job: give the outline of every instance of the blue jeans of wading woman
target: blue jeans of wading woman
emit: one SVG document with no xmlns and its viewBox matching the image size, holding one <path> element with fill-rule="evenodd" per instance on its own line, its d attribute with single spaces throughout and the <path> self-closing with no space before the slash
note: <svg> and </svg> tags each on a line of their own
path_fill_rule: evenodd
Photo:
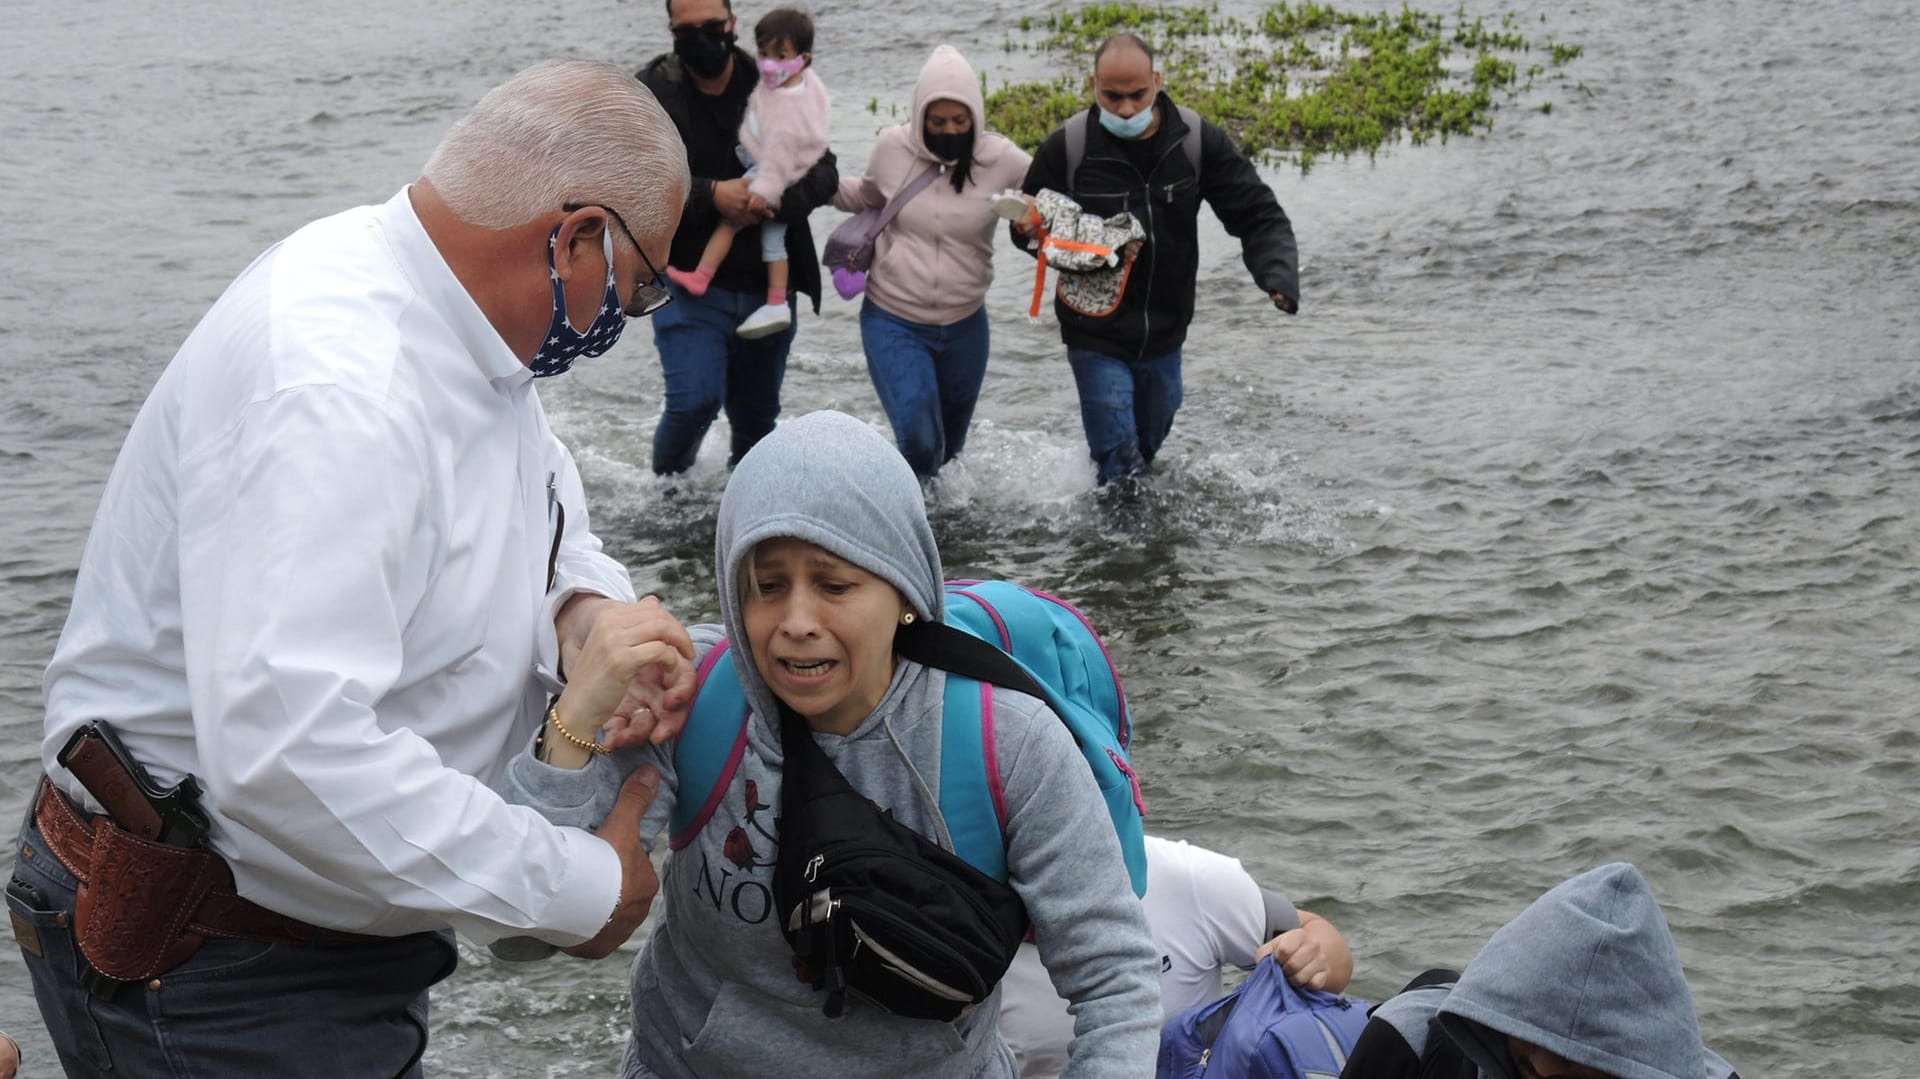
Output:
<svg viewBox="0 0 1920 1079">
<path fill-rule="evenodd" d="M 30 821 L 20 834 L 6 905 L 29 930 L 16 932 L 37 1002 L 64 1069 L 71 1076 L 269 1076 L 273 1079 L 418 1076 L 428 1033 L 428 989 L 455 968 L 456 954 L 451 932 L 418 933 L 375 944 L 329 947 L 314 947 L 209 938 L 188 962 L 150 982 L 125 984 L 108 1002 L 95 998 L 80 984 L 73 921 L 76 882 L 53 855 Z"/>
<path fill-rule="evenodd" d="M 773 429 L 780 411 L 780 395 L 786 361 L 796 327 L 755 340 L 740 338 L 735 331 L 742 321 L 766 302 L 765 292 L 751 293 L 712 287 L 700 298 L 674 287 L 673 301 L 650 317 L 662 368 L 665 402 L 654 436 L 652 466 L 657 475 L 680 472 L 692 466 L 706 432 L 723 407 L 731 428 L 730 465 Z"/>
<path fill-rule="evenodd" d="M 859 312 L 862 340 L 870 376 L 895 434 L 896 444 L 919 478 L 927 480 L 962 451 L 988 361 L 990 341 L 988 319 L 983 306 L 953 324 L 942 326 L 910 321 L 884 311 L 868 299 Z"/>
<path fill-rule="evenodd" d="M 1140 362 L 1130 362 L 1085 349 L 1069 347 L 1067 351 L 1079 395 L 1081 415 L 1089 452 L 1096 465 L 1099 483 L 1146 473 L 1169 432 L 1182 400 L 1181 350 Z"/>
</svg>

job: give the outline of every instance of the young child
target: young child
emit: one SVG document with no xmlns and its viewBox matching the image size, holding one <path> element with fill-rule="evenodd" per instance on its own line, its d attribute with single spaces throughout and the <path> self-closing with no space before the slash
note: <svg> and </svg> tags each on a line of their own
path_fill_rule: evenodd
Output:
<svg viewBox="0 0 1920 1079">
<path fill-rule="evenodd" d="M 754 27 L 760 80 L 753 90 L 739 133 L 738 151 L 747 168 L 752 208 L 777 208 L 781 192 L 804 175 L 827 148 L 829 94 L 810 68 L 814 29 L 810 15 L 793 8 L 778 8 L 764 15 Z M 768 290 L 766 303 L 742 321 L 736 332 L 744 338 L 759 338 L 788 329 L 791 323 L 787 291 L 789 269 L 785 249 L 786 224 L 770 219 L 760 225 L 762 258 L 767 270 Z M 738 228 L 723 221 L 716 225 L 696 271 L 666 270 L 673 283 L 697 296 L 705 294 L 717 269 L 730 250 Z"/>
</svg>

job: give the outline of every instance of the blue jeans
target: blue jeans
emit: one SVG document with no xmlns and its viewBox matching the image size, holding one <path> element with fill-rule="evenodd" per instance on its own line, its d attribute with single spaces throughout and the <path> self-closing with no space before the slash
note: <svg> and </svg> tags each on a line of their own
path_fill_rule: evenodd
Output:
<svg viewBox="0 0 1920 1079">
<path fill-rule="evenodd" d="M 888 313 L 868 299 L 860 310 L 862 340 L 870 376 L 895 434 L 897 448 L 923 481 L 962 451 L 988 361 L 990 339 L 988 319 L 983 306 L 955 323 L 942 326 L 913 322 Z"/>
<path fill-rule="evenodd" d="M 428 988 L 451 973 L 458 959 L 450 931 L 420 933 L 371 944 L 304 947 L 289 944 L 208 938 L 188 962 L 150 982 L 124 984 L 108 1002 L 91 996 L 79 980 L 79 954 L 72 930 L 76 882 L 51 853 L 38 829 L 29 822 L 22 830 L 6 899 L 10 912 L 31 929 L 20 943 L 43 1019 L 68 1076 L 269 1076 L 286 1079 L 351 1076 L 418 1077 L 428 1034 Z"/>
<path fill-rule="evenodd" d="M 1081 416 L 1089 450 L 1102 485 L 1119 478 L 1146 473 L 1167 436 L 1182 401 L 1181 350 L 1140 362 L 1130 362 L 1085 349 L 1070 347 L 1066 350 L 1079 394 Z"/>
<path fill-rule="evenodd" d="M 740 322 L 765 303 L 766 295 L 713 288 L 697 298 L 676 287 L 673 301 L 650 317 L 663 372 L 665 401 L 654 435 L 652 466 L 656 474 L 682 473 L 694 463 L 701 442 L 723 406 L 732 431 L 730 466 L 774 428 L 780 411 L 780 393 L 786 361 L 797 326 L 751 341 L 735 334 Z"/>
</svg>

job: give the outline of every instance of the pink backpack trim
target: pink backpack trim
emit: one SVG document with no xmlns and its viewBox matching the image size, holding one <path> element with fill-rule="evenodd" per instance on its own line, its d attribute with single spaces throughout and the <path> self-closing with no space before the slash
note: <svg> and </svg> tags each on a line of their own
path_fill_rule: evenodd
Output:
<svg viewBox="0 0 1920 1079">
<path fill-rule="evenodd" d="M 985 768 L 995 813 L 999 822 L 1004 845 L 1008 838 L 1006 829 L 1009 816 L 1007 809 L 1001 772 L 998 763 L 993 688 L 989 683 L 979 683 L 982 747 Z"/>
</svg>

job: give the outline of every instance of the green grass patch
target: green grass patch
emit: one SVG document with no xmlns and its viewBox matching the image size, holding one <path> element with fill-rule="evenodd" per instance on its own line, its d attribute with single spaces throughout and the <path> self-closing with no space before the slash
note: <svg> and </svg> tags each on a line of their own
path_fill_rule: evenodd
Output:
<svg viewBox="0 0 1920 1079">
<path fill-rule="evenodd" d="M 1069 72 L 1051 80 L 1003 85 L 987 94 L 989 125 L 1030 150 L 1071 114 L 1088 107 L 1092 51 L 1116 32 L 1134 32 L 1155 47 L 1157 66 L 1173 99 L 1222 126 L 1250 157 L 1296 164 L 1304 174 L 1320 154 L 1374 156 L 1384 144 L 1404 139 L 1415 145 L 1488 130 L 1496 108 L 1534 86 L 1536 78 L 1560 78 L 1560 69 L 1581 55 L 1580 46 L 1554 42 L 1537 49 L 1518 31 L 1518 19 L 1510 13 L 1492 22 L 1457 11 L 1450 19 L 1403 7 L 1397 12 L 1350 12 L 1314 2 L 1273 4 L 1251 22 L 1220 14 L 1218 4 L 1172 6 L 1131 3 L 1097 3 L 1018 21 L 1019 41 L 1009 36 L 1006 49 L 1043 52 Z"/>
</svg>

